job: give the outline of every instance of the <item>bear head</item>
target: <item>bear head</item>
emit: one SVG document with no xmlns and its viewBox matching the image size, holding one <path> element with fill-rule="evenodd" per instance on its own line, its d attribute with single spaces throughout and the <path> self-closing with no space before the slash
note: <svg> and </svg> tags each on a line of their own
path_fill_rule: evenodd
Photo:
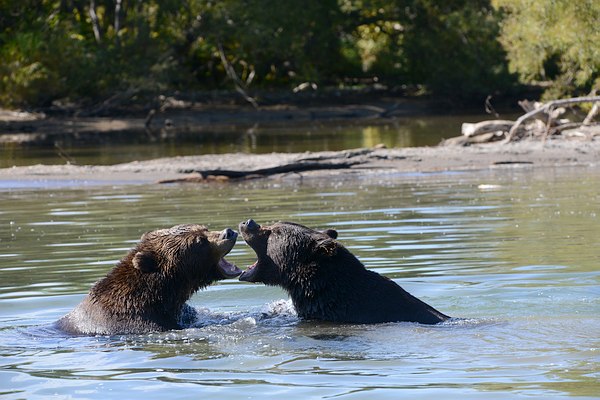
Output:
<svg viewBox="0 0 600 400">
<path fill-rule="evenodd" d="M 135 318 L 151 321 L 164 328 L 172 328 L 165 322 L 177 319 L 186 301 L 199 289 L 207 286 L 216 281 L 237 276 L 243 271 L 223 258 L 236 243 L 237 233 L 229 228 L 222 231 L 210 231 L 203 225 L 185 224 L 166 229 L 155 230 L 143 234 L 140 241 L 109 273 L 106 277 L 98 281 L 89 292 L 89 302 L 106 313 L 124 318 Z"/>
<path fill-rule="evenodd" d="M 298 224 L 287 222 L 279 222 L 269 226 L 260 226 L 253 219 L 240 223 L 239 228 L 244 239 L 256 253 L 257 261 L 242 273 L 239 280 L 249 282 L 259 282 L 269 285 L 278 285 L 291 292 L 297 288 L 310 295 L 311 286 L 319 283 L 319 280 L 314 279 L 316 275 L 322 273 L 327 261 L 344 248 L 336 241 L 337 233 L 333 228 L 320 232 Z"/>
</svg>

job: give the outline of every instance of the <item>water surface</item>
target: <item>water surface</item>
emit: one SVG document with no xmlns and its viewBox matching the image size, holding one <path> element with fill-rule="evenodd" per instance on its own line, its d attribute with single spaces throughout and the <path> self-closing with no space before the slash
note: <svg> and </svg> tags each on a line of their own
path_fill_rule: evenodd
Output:
<svg viewBox="0 0 600 400">
<path fill-rule="evenodd" d="M 310 179 L 221 185 L 142 185 L 39 189 L 17 188 L 0 190 L 0 393 L 3 398 L 143 398 L 148 399 L 213 397 L 238 398 L 285 398 L 412 399 L 440 397 L 446 399 L 597 398 L 600 391 L 600 255 L 598 251 L 600 188 L 599 171 L 581 168 L 568 170 L 503 170 L 476 174 L 388 175 L 375 178 L 328 181 Z M 433 326 L 404 323 L 369 325 L 341 325 L 299 321 L 282 289 L 227 280 L 193 296 L 189 302 L 203 314 L 198 325 L 181 331 L 113 337 L 69 337 L 53 331 L 49 325 L 77 305 L 93 282 L 102 277 L 145 231 L 187 222 L 203 222 L 213 229 L 224 229 L 252 216 L 260 223 L 287 219 L 317 228 L 336 228 L 341 241 L 371 269 L 387 276 L 444 313 L 465 319 Z M 255 261 L 251 249 L 240 240 L 227 259 L 243 267 Z"/>
<path fill-rule="evenodd" d="M 150 131 L 138 130 L 78 134 L 69 130 L 63 134 L 48 135 L 42 140 L 27 144 L 3 143 L 0 136 L 0 168 L 37 164 L 62 164 L 67 163 L 105 165 L 157 158 L 191 155 L 232 153 L 236 152 L 257 154 L 275 152 L 332 151 L 375 146 L 382 143 L 389 147 L 407 147 L 437 145 L 443 139 L 459 135 L 462 122 L 474 122 L 490 117 L 485 115 L 463 115 L 459 116 L 436 116 L 401 118 L 353 123 L 306 123 L 262 126 L 258 124 L 250 126 L 192 127 L 185 129 L 166 129 Z"/>
</svg>

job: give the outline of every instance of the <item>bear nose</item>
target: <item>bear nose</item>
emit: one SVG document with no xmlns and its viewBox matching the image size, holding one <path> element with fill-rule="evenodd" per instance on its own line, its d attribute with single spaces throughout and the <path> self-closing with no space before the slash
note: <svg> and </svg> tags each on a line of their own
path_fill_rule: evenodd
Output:
<svg viewBox="0 0 600 400">
<path fill-rule="evenodd" d="M 231 229 L 229 228 L 227 228 L 223 230 L 220 236 L 221 239 L 232 239 L 237 237 L 237 233 Z"/>
<path fill-rule="evenodd" d="M 249 219 L 249 220 L 245 222 L 246 228 L 251 231 L 259 229 L 260 227 L 253 219 Z"/>
</svg>

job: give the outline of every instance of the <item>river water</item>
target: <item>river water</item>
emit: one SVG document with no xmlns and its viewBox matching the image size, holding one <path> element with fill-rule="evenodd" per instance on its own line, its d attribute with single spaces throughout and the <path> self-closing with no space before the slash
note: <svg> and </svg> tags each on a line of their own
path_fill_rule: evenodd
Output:
<svg viewBox="0 0 600 400">
<path fill-rule="evenodd" d="M 547 170 L 523 168 L 471 173 L 392 175 L 344 180 L 295 179 L 231 184 L 147 185 L 74 187 L 51 185 L 42 188 L 2 187 L 0 196 L 0 398 L 65 398 L 88 399 L 125 398 L 163 399 L 196 398 L 247 398 L 442 399 L 598 398 L 600 391 L 600 209 L 600 175 L 597 170 L 583 168 Z M 240 221 L 251 218 L 261 223 L 286 219 L 316 228 L 336 228 L 341 242 L 373 270 L 390 277 L 413 294 L 447 314 L 461 319 L 435 326 L 401 323 L 370 325 L 338 325 L 298 320 L 283 290 L 228 279 L 194 295 L 189 302 L 203 315 L 196 326 L 180 331 L 119 337 L 69 337 L 53 331 L 50 324 L 77 305 L 93 282 L 105 275 L 146 230 L 189 222 L 206 223 L 211 229 L 235 228 Z M 240 239 L 227 259 L 244 268 L 255 260 L 252 250 Z"/>
<path fill-rule="evenodd" d="M 373 147 L 380 144 L 390 147 L 407 147 L 437 145 L 443 139 L 459 135 L 462 122 L 466 121 L 473 122 L 488 118 L 485 114 L 473 115 L 451 115 L 401 118 L 354 123 L 305 123 L 262 126 L 258 124 L 250 126 L 192 127 L 178 129 L 173 128 L 151 131 L 139 130 L 81 133 L 68 131 L 63 134 L 48 135 L 32 142 L 14 143 L 4 141 L 0 131 L 0 168 L 28 165 L 39 163 L 48 164 L 112 164 L 163 157 L 206 154 L 217 154 L 241 152 L 257 154 L 275 152 L 332 151 L 364 147 Z"/>
</svg>

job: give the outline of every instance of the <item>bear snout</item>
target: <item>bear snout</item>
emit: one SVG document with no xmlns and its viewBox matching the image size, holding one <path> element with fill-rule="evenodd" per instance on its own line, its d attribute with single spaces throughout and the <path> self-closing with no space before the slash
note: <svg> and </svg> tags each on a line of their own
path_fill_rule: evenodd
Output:
<svg viewBox="0 0 600 400">
<path fill-rule="evenodd" d="M 261 226 L 252 219 L 247 220 L 247 221 L 240 223 L 240 230 L 251 231 L 257 231 L 260 227 Z"/>
<path fill-rule="evenodd" d="M 221 233 L 219 237 L 219 239 L 224 240 L 233 240 L 237 239 L 238 233 L 229 228 L 225 228 Z"/>
</svg>

